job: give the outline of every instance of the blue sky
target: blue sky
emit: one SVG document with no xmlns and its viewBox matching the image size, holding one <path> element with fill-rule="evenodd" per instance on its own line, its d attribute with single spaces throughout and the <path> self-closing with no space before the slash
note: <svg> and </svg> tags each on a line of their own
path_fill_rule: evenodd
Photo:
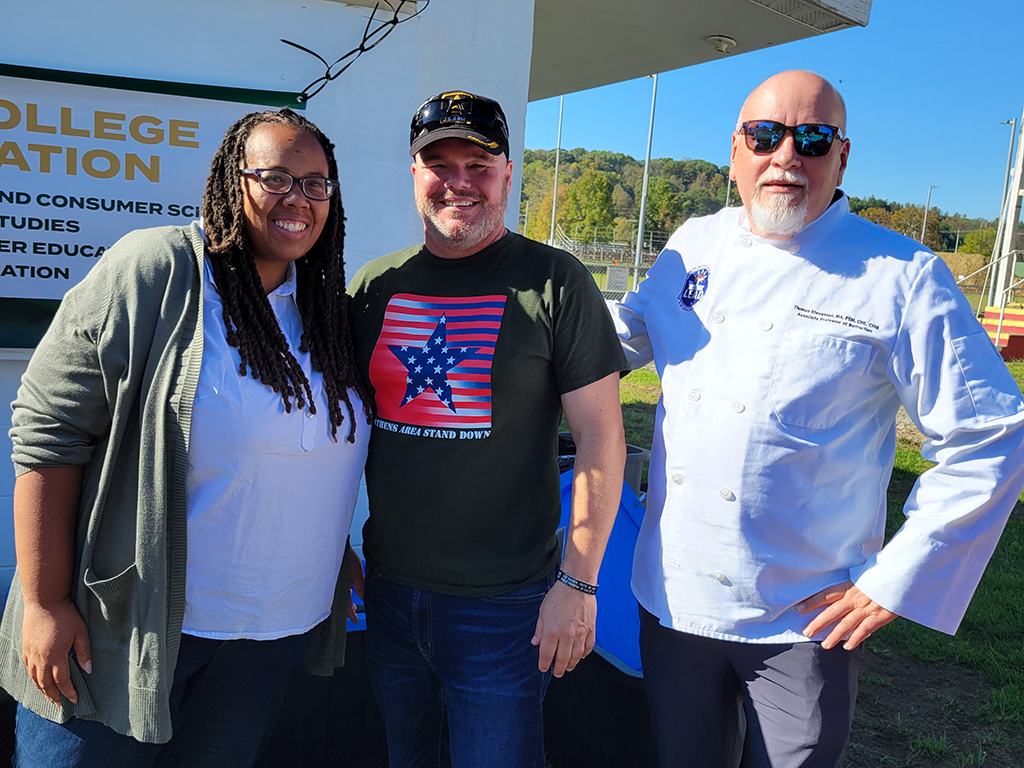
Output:
<svg viewBox="0 0 1024 768">
<path fill-rule="evenodd" d="M 843 185 L 848 194 L 923 205 L 930 185 L 935 185 L 930 202 L 948 214 L 961 213 L 970 217 L 997 218 L 1011 129 L 999 122 L 1017 118 L 1019 131 L 1024 97 L 1024 47 L 1019 40 L 1024 24 L 1024 1 L 1015 0 L 873 0 L 869 25 L 759 51 L 721 59 L 659 75 L 652 157 L 699 158 L 724 166 L 729 162 L 729 137 L 743 99 L 761 80 L 777 72 L 793 68 L 814 70 L 834 83 L 847 101 L 851 159 Z M 622 152 L 642 161 L 646 147 L 652 80 L 644 78 L 565 96 L 561 147 Z M 532 149 L 554 149 L 557 135 L 558 97 L 530 103 L 527 113 L 525 147 Z"/>
</svg>

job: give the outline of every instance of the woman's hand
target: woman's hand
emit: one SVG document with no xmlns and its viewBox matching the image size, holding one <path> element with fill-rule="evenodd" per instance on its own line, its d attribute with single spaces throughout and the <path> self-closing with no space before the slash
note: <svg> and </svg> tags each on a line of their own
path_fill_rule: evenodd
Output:
<svg viewBox="0 0 1024 768">
<path fill-rule="evenodd" d="M 361 561 L 359 557 L 348 542 L 344 560 L 349 569 L 351 581 L 350 597 L 347 616 L 353 623 L 358 624 L 358 616 L 356 604 L 351 598 L 352 590 L 361 599 L 363 599 L 364 591 L 365 578 Z"/>
<path fill-rule="evenodd" d="M 61 706 L 61 694 L 74 704 L 78 701 L 77 693 L 71 681 L 69 652 L 73 649 L 80 667 L 87 673 L 91 673 L 91 649 L 86 624 L 69 597 L 48 606 L 25 602 L 22 629 L 22 660 L 32 681 L 54 705 Z"/>
<path fill-rule="evenodd" d="M 75 525 L 83 471 L 81 466 L 57 466 L 27 471 L 17 477 L 14 490 L 14 521 L 16 552 L 24 606 L 22 630 L 22 660 L 32 681 L 52 703 L 61 706 L 61 693 L 72 703 L 77 703 L 77 694 L 71 681 L 69 652 L 74 648 L 80 667 L 87 673 L 91 672 L 91 649 L 86 625 L 70 598 L 73 568 L 76 558 Z"/>
</svg>

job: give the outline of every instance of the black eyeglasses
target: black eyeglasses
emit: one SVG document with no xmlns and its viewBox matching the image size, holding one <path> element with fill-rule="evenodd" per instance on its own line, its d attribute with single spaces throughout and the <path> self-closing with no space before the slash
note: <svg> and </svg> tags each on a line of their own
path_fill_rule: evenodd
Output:
<svg viewBox="0 0 1024 768">
<path fill-rule="evenodd" d="M 507 135 L 507 127 L 503 116 L 497 108 L 494 102 L 484 100 L 465 93 L 453 93 L 424 103 L 414 116 L 411 127 L 411 140 L 415 139 L 427 124 L 431 123 L 463 125 L 469 127 L 480 125 L 492 128 L 497 127 Z"/>
<path fill-rule="evenodd" d="M 821 157 L 828 154 L 835 139 L 843 140 L 841 130 L 836 126 L 818 123 L 810 123 L 793 126 L 788 126 L 776 121 L 756 120 L 743 122 L 740 129 L 744 135 L 747 147 L 756 154 L 770 154 L 776 151 L 781 144 L 787 132 L 792 132 L 794 140 L 796 154 L 807 157 Z"/>
<path fill-rule="evenodd" d="M 338 187 L 338 182 L 328 178 L 317 176 L 311 176 L 300 179 L 296 179 L 286 172 L 273 169 L 241 169 L 240 174 L 256 176 L 262 189 L 271 194 L 283 195 L 290 192 L 297 180 L 303 193 L 310 200 L 321 201 L 329 200 Z"/>
</svg>

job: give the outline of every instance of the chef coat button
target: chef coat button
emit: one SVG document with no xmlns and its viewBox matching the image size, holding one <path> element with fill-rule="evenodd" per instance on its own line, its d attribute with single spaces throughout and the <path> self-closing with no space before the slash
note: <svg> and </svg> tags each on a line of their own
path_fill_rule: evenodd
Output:
<svg viewBox="0 0 1024 768">
<path fill-rule="evenodd" d="M 741 413 L 746 409 L 743 403 L 739 401 L 732 402 L 732 408 L 735 413 Z"/>
<path fill-rule="evenodd" d="M 694 390 L 689 392 L 688 397 L 691 402 L 698 402 L 701 398 L 701 392 Z"/>
<path fill-rule="evenodd" d="M 710 575 L 717 581 L 724 584 L 728 581 L 726 575 L 720 571 L 716 570 Z"/>
<path fill-rule="evenodd" d="M 673 473 L 670 478 L 674 484 L 679 485 L 683 484 L 684 480 L 683 476 L 678 473 Z"/>
<path fill-rule="evenodd" d="M 794 255 L 799 253 L 801 249 L 799 245 L 791 245 L 788 250 L 790 254 L 794 254 Z"/>
<path fill-rule="evenodd" d="M 721 324 L 725 321 L 725 317 L 724 313 L 720 312 L 715 312 L 712 317 L 715 323 Z"/>
<path fill-rule="evenodd" d="M 722 488 L 720 491 L 720 495 L 723 499 L 727 501 L 731 501 L 735 499 L 733 492 L 727 488 Z"/>
<path fill-rule="evenodd" d="M 752 239 L 748 236 L 745 235 L 740 237 L 739 241 L 740 245 L 744 247 L 749 247 L 752 243 Z"/>
<path fill-rule="evenodd" d="M 773 325 L 771 321 L 763 320 L 758 323 L 758 328 L 763 331 L 767 331 L 772 329 Z"/>
</svg>

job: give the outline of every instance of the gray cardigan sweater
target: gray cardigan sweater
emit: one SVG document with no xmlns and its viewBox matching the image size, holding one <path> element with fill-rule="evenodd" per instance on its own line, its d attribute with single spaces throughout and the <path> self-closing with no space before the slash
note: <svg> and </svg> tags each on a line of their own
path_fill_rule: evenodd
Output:
<svg viewBox="0 0 1024 768">
<path fill-rule="evenodd" d="M 171 738 L 169 699 L 184 614 L 187 535 L 186 522 L 186 474 L 191 412 L 202 360 L 203 342 L 202 308 L 204 241 L 197 223 L 186 227 L 166 227 L 132 232 L 108 250 L 81 283 L 69 291 L 31 360 L 14 403 L 11 434 L 16 475 L 40 467 L 82 465 L 84 470 L 76 533 L 77 552 L 71 596 L 88 627 L 93 656 L 93 673 L 87 676 L 72 662 L 70 673 L 80 701 L 56 707 L 33 685 L 21 660 L 22 595 L 16 574 L 0 628 L 0 685 L 30 710 L 59 723 L 73 717 L 97 720 L 140 741 L 162 743 Z M 306 667 L 309 672 L 328 676 L 343 661 L 348 587 L 346 563 L 341 569 L 331 618 L 320 625 L 314 652 Z"/>
</svg>

